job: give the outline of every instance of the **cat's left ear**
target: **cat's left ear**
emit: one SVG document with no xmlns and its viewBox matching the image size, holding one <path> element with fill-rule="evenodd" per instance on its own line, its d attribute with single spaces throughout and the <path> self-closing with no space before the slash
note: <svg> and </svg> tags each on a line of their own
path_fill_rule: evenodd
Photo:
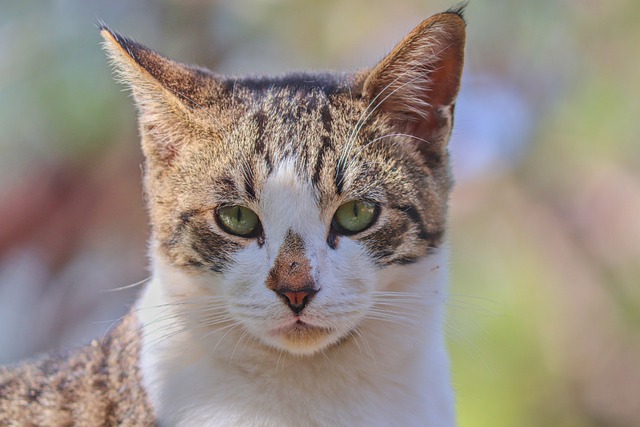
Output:
<svg viewBox="0 0 640 427">
<path fill-rule="evenodd" d="M 399 132 L 414 136 L 413 141 L 428 163 L 441 158 L 444 153 L 452 130 L 454 105 L 459 90 L 464 59 L 465 31 L 465 22 L 462 15 L 462 8 L 435 15 L 424 21 L 417 27 L 385 58 L 370 72 L 365 81 L 363 91 L 365 97 L 371 104 L 370 108 L 389 117 L 393 125 Z"/>
<path fill-rule="evenodd" d="M 104 47 L 115 68 L 116 76 L 131 88 L 138 109 L 143 151 L 148 158 L 168 163 L 179 152 L 180 146 L 184 143 L 185 137 L 198 121 L 200 116 L 193 112 L 216 101 L 223 89 L 211 72 L 203 69 L 175 62 L 130 39 L 117 34 L 105 26 L 100 28 L 104 42 Z"/>
</svg>

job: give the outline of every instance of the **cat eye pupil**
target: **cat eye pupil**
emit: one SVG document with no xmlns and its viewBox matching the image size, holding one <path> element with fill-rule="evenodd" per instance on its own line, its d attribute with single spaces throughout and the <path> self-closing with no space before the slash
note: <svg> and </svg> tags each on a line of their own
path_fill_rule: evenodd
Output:
<svg viewBox="0 0 640 427">
<path fill-rule="evenodd" d="M 222 229 L 228 233 L 231 234 L 244 237 L 255 237 L 260 229 L 260 222 L 257 214 L 247 207 L 236 205 L 219 207 L 216 213 L 218 222 Z"/>
<path fill-rule="evenodd" d="M 340 206 L 336 211 L 334 215 L 333 225 L 340 234 L 351 235 L 363 231 L 371 226 L 375 222 L 378 212 L 378 206 L 373 203 L 365 201 L 350 201 Z"/>
</svg>

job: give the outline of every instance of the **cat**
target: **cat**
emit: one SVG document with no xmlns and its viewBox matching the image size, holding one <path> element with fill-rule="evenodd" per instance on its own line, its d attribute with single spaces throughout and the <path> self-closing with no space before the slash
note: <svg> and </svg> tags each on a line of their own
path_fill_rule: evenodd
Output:
<svg viewBox="0 0 640 427">
<path fill-rule="evenodd" d="M 149 247 L 152 275 L 131 312 L 103 339 L 78 350 L 0 369 L 0 425 L 272 426 L 455 426 L 454 400 L 443 330 L 447 278 L 446 217 L 452 182 L 447 145 L 452 129 L 455 100 L 460 87 L 465 41 L 463 6 L 425 19 L 373 69 L 348 74 L 302 73 L 275 77 L 222 77 L 202 68 L 177 63 L 103 26 L 104 46 L 119 78 L 131 88 L 137 108 L 145 166 L 144 184 L 152 231 Z"/>
</svg>

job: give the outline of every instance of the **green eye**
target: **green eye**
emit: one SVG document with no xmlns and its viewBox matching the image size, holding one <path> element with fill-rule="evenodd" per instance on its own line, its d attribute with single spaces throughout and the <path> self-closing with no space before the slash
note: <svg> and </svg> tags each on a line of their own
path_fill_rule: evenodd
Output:
<svg viewBox="0 0 640 427">
<path fill-rule="evenodd" d="M 217 214 L 220 224 L 224 230 L 231 234 L 246 237 L 254 237 L 259 230 L 260 226 L 260 222 L 256 213 L 246 207 L 245 206 L 234 206 L 225 206 L 218 209 Z"/>
<path fill-rule="evenodd" d="M 357 233 L 364 230 L 373 224 L 377 216 L 378 208 L 375 204 L 364 201 L 351 201 L 340 206 L 337 210 L 334 216 L 334 224 L 341 234 L 349 235 Z"/>
</svg>

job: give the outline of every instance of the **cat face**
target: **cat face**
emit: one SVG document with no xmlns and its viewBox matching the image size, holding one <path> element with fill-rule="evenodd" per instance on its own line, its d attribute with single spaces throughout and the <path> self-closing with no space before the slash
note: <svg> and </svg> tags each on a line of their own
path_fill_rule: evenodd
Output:
<svg viewBox="0 0 640 427">
<path fill-rule="evenodd" d="M 311 354 L 348 337 L 371 312 L 378 293 L 390 284 L 380 278 L 392 267 L 416 263 L 438 250 L 443 240 L 447 200 L 451 185 L 446 144 L 451 131 L 453 107 L 460 80 L 465 24 L 456 13 L 444 13 L 424 22 L 372 71 L 348 75 L 302 74 L 276 78 L 223 78 L 204 70 L 178 64 L 108 30 L 103 30 L 108 49 L 121 76 L 130 83 L 139 108 L 143 150 L 146 156 L 145 184 L 156 250 L 165 265 L 181 274 L 173 296 L 219 300 L 218 313 L 262 343 L 295 354 Z M 196 310 L 187 318 L 206 327 L 207 311 Z"/>
</svg>

